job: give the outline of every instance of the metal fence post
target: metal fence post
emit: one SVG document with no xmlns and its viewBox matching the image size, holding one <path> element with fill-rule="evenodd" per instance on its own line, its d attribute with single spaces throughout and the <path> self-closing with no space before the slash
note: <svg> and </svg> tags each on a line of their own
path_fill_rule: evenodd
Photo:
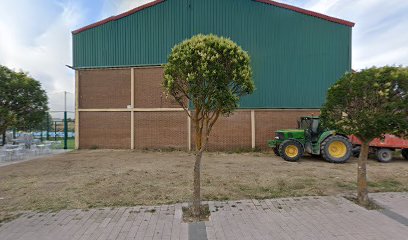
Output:
<svg viewBox="0 0 408 240">
<path fill-rule="evenodd" d="M 47 141 L 49 141 L 49 137 L 50 127 L 49 115 L 47 113 L 47 121 L 46 122 L 47 126 L 47 130 L 46 137 Z"/>
</svg>

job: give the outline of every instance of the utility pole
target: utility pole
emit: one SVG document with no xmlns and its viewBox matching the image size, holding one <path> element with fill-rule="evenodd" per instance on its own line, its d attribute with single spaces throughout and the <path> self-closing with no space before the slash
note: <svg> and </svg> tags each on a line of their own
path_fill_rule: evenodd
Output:
<svg viewBox="0 0 408 240">
<path fill-rule="evenodd" d="M 67 149 L 67 145 L 68 131 L 67 117 L 67 113 L 66 98 L 67 93 L 68 92 L 64 91 L 64 149 Z"/>
</svg>

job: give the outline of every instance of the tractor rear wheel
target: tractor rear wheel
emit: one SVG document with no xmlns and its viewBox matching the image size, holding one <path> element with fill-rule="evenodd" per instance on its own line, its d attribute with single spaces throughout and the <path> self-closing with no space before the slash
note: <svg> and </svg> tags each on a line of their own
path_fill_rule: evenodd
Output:
<svg viewBox="0 0 408 240">
<path fill-rule="evenodd" d="M 407 160 L 408 160 L 408 149 L 402 149 L 401 153 L 403 157 Z"/>
<path fill-rule="evenodd" d="M 385 148 L 381 148 L 377 150 L 376 154 L 378 161 L 384 163 L 388 163 L 392 161 L 393 157 L 393 151 L 389 149 Z"/>
<path fill-rule="evenodd" d="M 333 163 L 344 163 L 348 161 L 352 154 L 352 145 L 350 141 L 346 137 L 339 135 L 335 135 L 333 136 L 328 137 L 322 142 L 321 147 L 321 153 L 323 158 L 327 161 Z"/>
<path fill-rule="evenodd" d="M 297 141 L 293 140 L 285 140 L 279 147 L 279 153 L 280 155 L 284 160 L 294 162 L 299 160 L 303 155 L 304 150 L 302 144 Z"/>
</svg>

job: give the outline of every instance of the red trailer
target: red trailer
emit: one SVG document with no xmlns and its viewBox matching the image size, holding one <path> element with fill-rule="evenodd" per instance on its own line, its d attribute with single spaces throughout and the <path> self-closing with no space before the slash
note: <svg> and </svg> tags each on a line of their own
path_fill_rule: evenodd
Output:
<svg viewBox="0 0 408 240">
<path fill-rule="evenodd" d="M 408 140 L 402 139 L 397 137 L 393 135 L 386 134 L 383 140 L 378 138 L 369 143 L 370 149 L 370 153 L 376 154 L 378 161 L 383 162 L 390 162 L 393 157 L 393 152 L 396 150 L 401 150 L 402 156 L 408 160 Z M 356 137 L 352 135 L 349 138 L 353 145 L 353 152 L 357 157 L 360 151 L 361 141 Z"/>
</svg>

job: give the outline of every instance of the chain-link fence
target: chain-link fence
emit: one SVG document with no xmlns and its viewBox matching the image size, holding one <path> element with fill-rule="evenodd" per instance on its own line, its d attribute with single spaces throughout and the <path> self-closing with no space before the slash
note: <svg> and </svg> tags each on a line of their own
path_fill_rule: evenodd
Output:
<svg viewBox="0 0 408 240">
<path fill-rule="evenodd" d="M 35 127 L 30 129 L 24 129 L 12 128 L 3 133 L 0 139 L 0 165 L 10 162 L 29 159 L 37 156 L 58 153 L 64 150 L 73 149 L 75 148 L 75 112 L 66 110 L 66 106 L 67 92 L 62 92 L 65 96 L 64 101 L 64 111 L 60 111 L 52 110 L 54 106 L 51 104 L 51 110 L 47 112 L 46 116 L 42 122 Z"/>
</svg>

